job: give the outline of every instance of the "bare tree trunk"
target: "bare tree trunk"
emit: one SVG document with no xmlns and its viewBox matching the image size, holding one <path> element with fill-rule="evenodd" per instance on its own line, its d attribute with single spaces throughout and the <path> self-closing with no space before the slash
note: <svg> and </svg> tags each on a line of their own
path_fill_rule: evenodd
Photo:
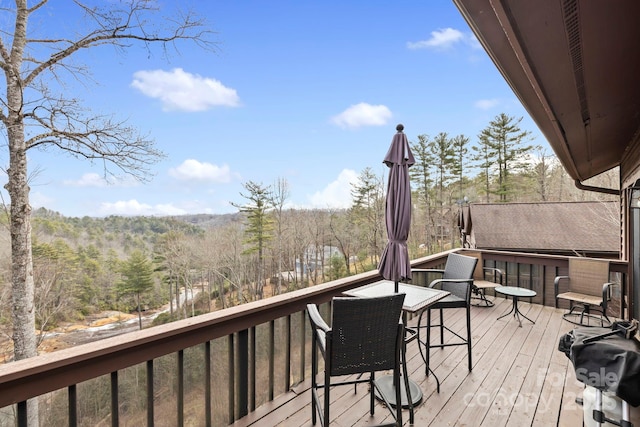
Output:
<svg viewBox="0 0 640 427">
<path fill-rule="evenodd" d="M 8 182 L 5 187 L 10 195 L 11 205 L 11 222 L 10 226 L 12 255 L 12 308 L 14 356 L 16 360 L 26 359 L 37 355 L 37 347 L 35 325 L 33 262 L 31 240 L 31 207 L 29 203 L 29 189 L 27 171 L 27 162 L 21 80 L 15 73 L 20 71 L 26 38 L 26 25 L 28 14 L 26 0 L 16 1 L 16 22 L 13 47 L 11 53 L 12 66 L 3 67 L 6 76 L 7 90 L 8 116 L 3 120 L 6 127 L 9 145 L 10 161 L 8 172 Z M 28 425 L 32 427 L 38 426 L 38 399 L 31 399 L 28 403 Z"/>
<path fill-rule="evenodd" d="M 142 324 L 141 309 L 140 296 L 140 292 L 136 292 L 137 307 L 139 323 L 139 328 L 141 331 L 143 327 Z"/>
<path fill-rule="evenodd" d="M 169 271 L 169 280 L 168 278 L 169 284 L 169 296 L 170 310 L 170 314 L 173 319 L 174 310 L 173 299 L 172 294 L 173 296 L 172 277 L 172 273 L 170 269 Z"/>
</svg>

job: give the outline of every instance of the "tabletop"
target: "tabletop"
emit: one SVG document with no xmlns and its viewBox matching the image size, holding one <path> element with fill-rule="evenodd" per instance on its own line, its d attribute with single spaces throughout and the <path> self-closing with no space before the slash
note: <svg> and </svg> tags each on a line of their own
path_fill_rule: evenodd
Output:
<svg viewBox="0 0 640 427">
<path fill-rule="evenodd" d="M 426 308 L 450 294 L 449 292 L 437 289 L 406 284 L 404 283 L 399 283 L 399 293 L 405 293 L 405 298 L 403 308 L 405 312 L 415 313 Z M 395 285 L 393 281 L 383 280 L 349 290 L 344 292 L 344 295 L 362 297 L 373 297 L 393 294 Z"/>
<path fill-rule="evenodd" d="M 538 294 L 534 291 L 526 288 L 507 286 L 499 286 L 495 288 L 496 292 L 516 297 L 534 297 Z"/>
</svg>

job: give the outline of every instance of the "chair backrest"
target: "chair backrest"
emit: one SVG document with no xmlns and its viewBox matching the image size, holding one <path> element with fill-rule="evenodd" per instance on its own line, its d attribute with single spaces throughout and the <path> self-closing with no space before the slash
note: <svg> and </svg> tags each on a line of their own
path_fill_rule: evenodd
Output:
<svg viewBox="0 0 640 427">
<path fill-rule="evenodd" d="M 399 346 L 403 339 L 402 333 L 403 329 L 400 319 L 405 294 L 395 294 L 387 296 L 366 298 L 334 298 L 331 329 L 327 334 L 327 351 L 331 352 L 327 356 L 331 361 L 330 375 L 342 375 L 383 370 L 394 369 L 398 355 Z"/>
<path fill-rule="evenodd" d="M 478 262 L 477 258 L 454 253 L 448 254 L 448 256 L 444 271 L 443 278 L 446 279 L 469 279 L 473 278 L 474 271 Z"/>
<path fill-rule="evenodd" d="M 443 275 L 443 279 L 472 279 L 478 260 L 477 258 L 454 253 L 450 253 L 448 256 Z M 457 296 L 467 300 L 470 298 L 471 288 L 471 283 L 467 282 L 442 282 L 442 289 L 448 291 Z"/>
<path fill-rule="evenodd" d="M 602 297 L 602 293 L 603 285 L 609 281 L 609 261 L 596 259 L 582 258 L 569 258 L 569 270 L 568 274 L 569 278 L 569 291 L 589 295 Z"/>
<path fill-rule="evenodd" d="M 465 250 L 464 253 L 467 256 L 473 257 L 477 259 L 476 266 L 474 270 L 473 277 L 474 280 L 485 280 L 484 265 L 482 257 L 482 253 L 478 251 L 473 251 Z"/>
</svg>

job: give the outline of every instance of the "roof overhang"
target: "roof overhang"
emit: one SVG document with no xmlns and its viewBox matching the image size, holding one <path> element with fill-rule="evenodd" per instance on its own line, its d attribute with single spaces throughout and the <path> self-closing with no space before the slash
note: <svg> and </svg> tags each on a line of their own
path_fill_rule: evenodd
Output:
<svg viewBox="0 0 640 427">
<path fill-rule="evenodd" d="M 637 136 L 640 126 L 640 14 L 640 0 L 599 1 L 585 0 L 453 0 L 493 61 L 540 129 L 572 178 L 583 181 L 619 165 L 624 155 Z"/>
</svg>

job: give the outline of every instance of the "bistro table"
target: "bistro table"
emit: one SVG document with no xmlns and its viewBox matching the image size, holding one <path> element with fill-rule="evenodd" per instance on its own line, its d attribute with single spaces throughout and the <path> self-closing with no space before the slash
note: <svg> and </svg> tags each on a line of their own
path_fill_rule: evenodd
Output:
<svg viewBox="0 0 640 427">
<path fill-rule="evenodd" d="M 407 313 L 418 313 L 450 294 L 448 291 L 426 287 L 412 285 L 403 283 L 398 283 L 398 293 L 404 293 L 405 297 L 403 307 L 403 320 L 406 325 L 406 317 Z M 374 297 L 393 294 L 395 290 L 395 282 L 388 280 L 383 280 L 349 290 L 344 292 L 345 295 L 359 297 Z M 416 405 L 422 400 L 423 394 L 419 386 L 409 378 L 409 385 L 411 396 L 411 405 L 409 405 L 404 386 L 402 387 L 401 394 L 401 403 L 403 407 L 410 407 Z M 376 379 L 376 383 L 390 403 L 395 406 L 396 404 L 394 385 L 392 376 L 386 376 Z M 411 340 L 416 336 L 415 331 L 409 340 Z M 403 361 L 406 367 L 406 361 Z"/>
<path fill-rule="evenodd" d="M 535 322 L 527 317 L 519 310 L 518 305 L 518 299 L 526 297 L 534 297 L 538 294 L 534 291 L 529 289 L 519 287 L 505 286 L 499 286 L 495 288 L 495 292 L 497 292 L 507 296 L 512 296 L 513 302 L 511 310 L 497 318 L 500 319 L 512 313 L 515 318 L 519 321 L 519 326 L 522 327 L 522 322 L 520 316 L 524 317 L 526 319 L 535 324 Z"/>
</svg>

